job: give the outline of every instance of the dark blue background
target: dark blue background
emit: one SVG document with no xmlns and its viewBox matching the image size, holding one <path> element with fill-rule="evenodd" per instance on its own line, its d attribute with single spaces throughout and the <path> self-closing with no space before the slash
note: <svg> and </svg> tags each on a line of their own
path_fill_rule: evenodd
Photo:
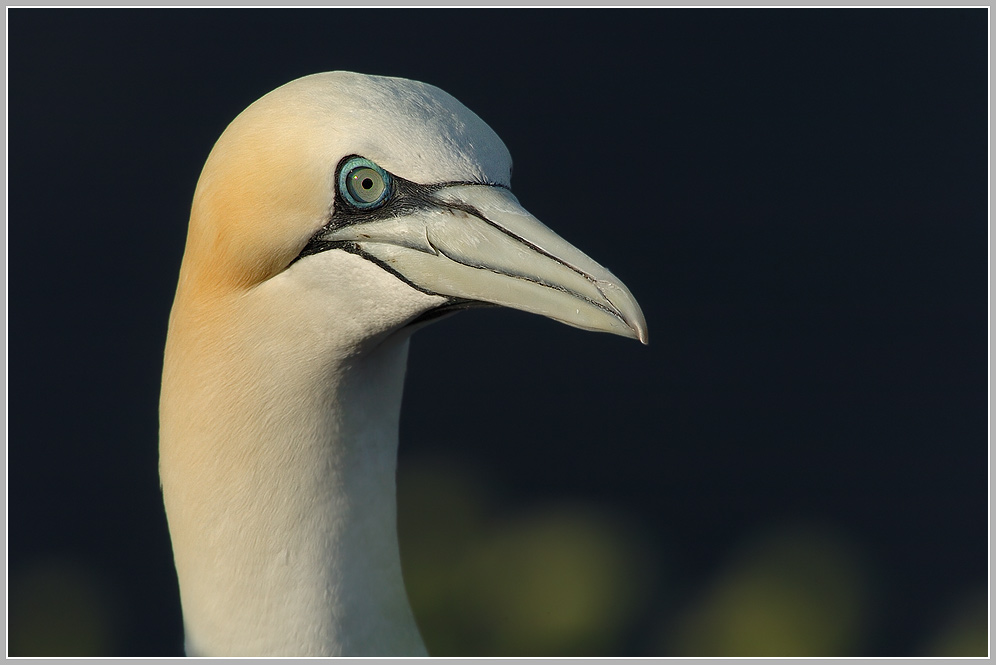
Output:
<svg viewBox="0 0 996 665">
<path fill-rule="evenodd" d="M 650 347 L 505 310 L 464 313 L 419 333 L 413 341 L 402 431 L 401 466 L 429 454 L 471 460 L 504 489 L 503 502 L 520 506 L 564 495 L 632 514 L 668 552 L 671 580 L 620 652 L 654 656 L 644 630 L 691 598 L 737 543 L 758 529 L 792 520 L 830 524 L 859 547 L 875 576 L 876 607 L 857 655 L 912 655 L 947 603 L 987 581 L 987 12 L 983 10 L 618 10 L 142 11 L 8 10 L 8 561 L 12 584 L 41 560 L 77 561 L 99 572 L 119 608 L 115 655 L 167 655 L 180 653 L 180 613 L 157 475 L 157 400 L 162 348 L 194 184 L 212 143 L 235 115 L 258 97 L 292 78 L 333 68 L 408 77 L 439 85 L 480 115 L 503 138 L 515 159 L 514 192 L 531 212 L 621 277 L 640 301 L 651 329 Z"/>
</svg>

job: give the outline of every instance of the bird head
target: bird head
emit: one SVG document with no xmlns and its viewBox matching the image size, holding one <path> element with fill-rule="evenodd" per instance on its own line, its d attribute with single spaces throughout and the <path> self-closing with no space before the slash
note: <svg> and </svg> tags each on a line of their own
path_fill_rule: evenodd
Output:
<svg viewBox="0 0 996 665">
<path fill-rule="evenodd" d="M 378 325 L 357 325 L 357 330 L 382 331 L 400 328 L 458 308 L 482 304 L 505 306 L 535 313 L 584 329 L 609 332 L 647 342 L 647 327 L 638 303 L 618 278 L 542 224 L 521 206 L 510 190 L 511 158 L 502 141 L 479 117 L 439 88 L 410 80 L 333 72 L 304 77 L 282 86 L 253 103 L 230 124 L 212 150 L 196 188 L 178 295 L 194 300 L 246 294 L 274 280 L 290 280 L 299 291 L 334 293 L 341 301 L 344 288 L 350 290 L 354 316 L 372 316 Z"/>
</svg>

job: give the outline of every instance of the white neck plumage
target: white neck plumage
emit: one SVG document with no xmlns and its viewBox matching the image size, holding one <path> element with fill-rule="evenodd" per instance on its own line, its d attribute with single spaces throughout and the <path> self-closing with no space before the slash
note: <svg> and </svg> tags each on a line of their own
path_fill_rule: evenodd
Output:
<svg viewBox="0 0 996 665">
<path fill-rule="evenodd" d="M 171 322 L 162 400 L 161 472 L 181 589 L 188 653 L 195 655 L 409 655 L 425 653 L 403 587 L 396 531 L 395 475 L 399 419 L 408 343 L 406 333 L 383 334 L 361 344 L 348 343 L 349 305 L 332 303 L 328 307 L 346 313 L 345 334 L 337 339 L 325 318 L 325 308 L 298 309 L 296 315 L 285 310 L 290 280 L 281 276 L 241 296 L 215 298 L 207 308 L 189 304 L 181 289 Z M 196 312 L 210 309 L 211 317 L 201 319 Z M 307 273 L 307 265 L 288 272 Z"/>
</svg>

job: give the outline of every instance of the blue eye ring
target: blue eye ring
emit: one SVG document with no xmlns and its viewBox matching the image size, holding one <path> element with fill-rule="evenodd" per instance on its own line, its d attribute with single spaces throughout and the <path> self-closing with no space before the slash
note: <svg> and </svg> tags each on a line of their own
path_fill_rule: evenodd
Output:
<svg viewBox="0 0 996 665">
<path fill-rule="evenodd" d="M 340 195 L 350 205 L 357 209 L 366 210 L 375 208 L 384 204 L 392 193 L 392 180 L 390 174 L 370 160 L 356 156 L 346 160 L 340 169 L 338 179 L 338 187 Z"/>
</svg>

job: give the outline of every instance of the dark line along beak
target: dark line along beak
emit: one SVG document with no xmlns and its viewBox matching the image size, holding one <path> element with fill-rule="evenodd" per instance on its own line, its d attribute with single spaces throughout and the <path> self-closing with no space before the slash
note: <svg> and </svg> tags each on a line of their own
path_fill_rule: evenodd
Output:
<svg viewBox="0 0 996 665">
<path fill-rule="evenodd" d="M 496 304 L 539 314 L 582 329 L 607 332 L 648 342 L 647 323 L 634 297 L 619 279 L 529 214 L 506 188 L 483 185 L 453 185 L 434 191 L 435 205 L 397 217 L 383 218 L 332 230 L 320 239 L 329 242 L 352 242 L 364 253 L 382 263 L 418 287 L 441 295 Z"/>
</svg>

